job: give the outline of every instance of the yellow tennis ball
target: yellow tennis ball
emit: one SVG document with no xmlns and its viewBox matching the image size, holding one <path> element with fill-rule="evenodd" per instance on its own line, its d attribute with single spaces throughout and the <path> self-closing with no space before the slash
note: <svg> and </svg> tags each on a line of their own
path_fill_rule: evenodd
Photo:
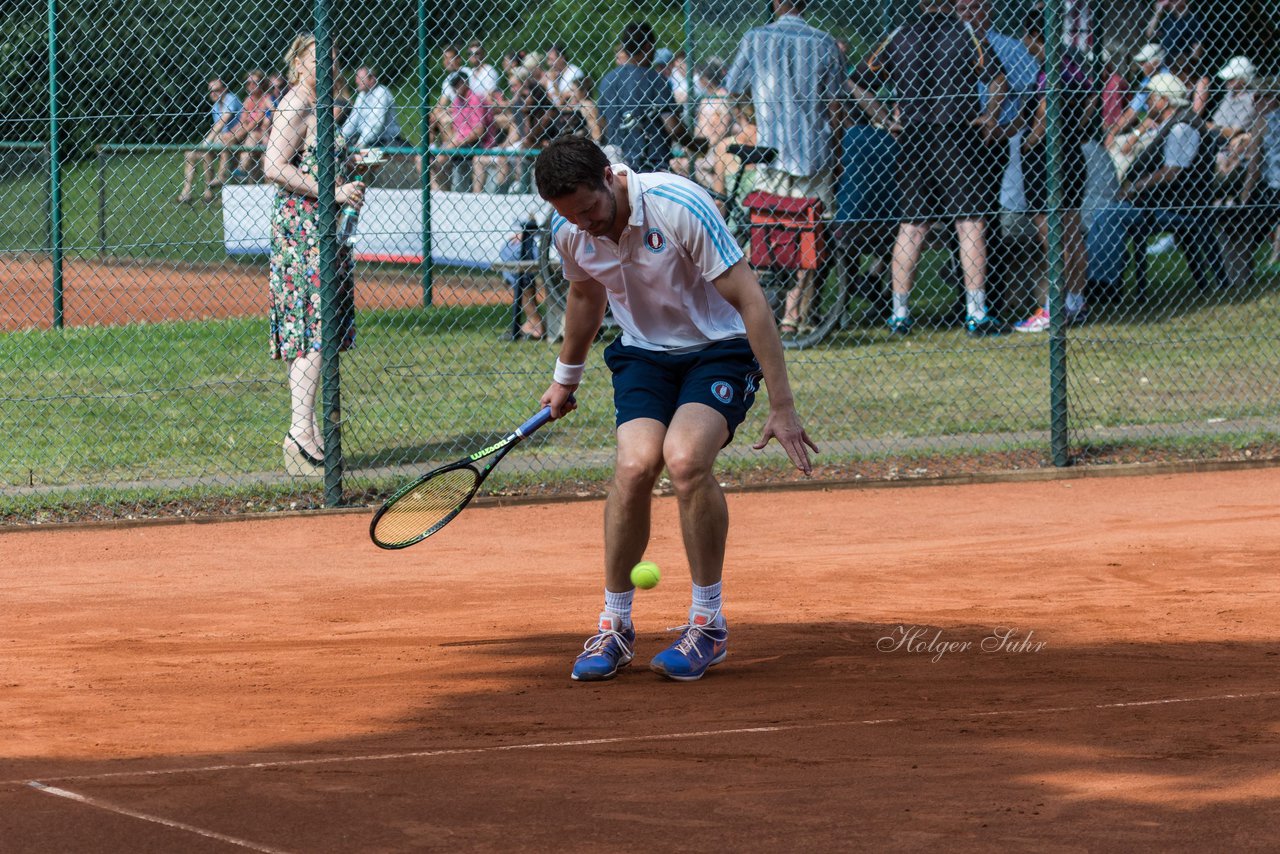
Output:
<svg viewBox="0 0 1280 854">
<path fill-rule="evenodd" d="M 637 587 L 643 589 L 651 589 L 659 583 L 661 575 L 658 565 L 651 561 L 643 561 L 634 566 L 630 574 L 631 581 Z"/>
</svg>

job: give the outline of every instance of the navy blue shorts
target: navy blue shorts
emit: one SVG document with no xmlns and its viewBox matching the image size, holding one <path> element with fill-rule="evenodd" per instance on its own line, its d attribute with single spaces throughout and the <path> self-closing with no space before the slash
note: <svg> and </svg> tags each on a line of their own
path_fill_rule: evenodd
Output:
<svg viewBox="0 0 1280 854">
<path fill-rule="evenodd" d="M 702 403 L 721 413 L 727 423 L 730 441 L 752 405 L 762 374 L 748 341 L 742 338 L 716 342 L 700 350 L 684 353 L 667 353 L 623 345 L 619 337 L 605 349 L 605 362 L 612 373 L 617 426 L 638 418 L 650 418 L 669 426 L 676 409 L 687 403 Z"/>
</svg>

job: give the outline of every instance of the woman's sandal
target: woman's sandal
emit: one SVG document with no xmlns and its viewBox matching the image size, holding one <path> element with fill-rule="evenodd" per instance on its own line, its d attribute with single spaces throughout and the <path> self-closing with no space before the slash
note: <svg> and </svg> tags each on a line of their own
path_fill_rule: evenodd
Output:
<svg viewBox="0 0 1280 854">
<path fill-rule="evenodd" d="M 292 477 L 309 477 L 324 476 L 324 460 L 311 455 L 291 433 L 287 433 L 283 445 L 283 450 L 286 473 Z"/>
</svg>

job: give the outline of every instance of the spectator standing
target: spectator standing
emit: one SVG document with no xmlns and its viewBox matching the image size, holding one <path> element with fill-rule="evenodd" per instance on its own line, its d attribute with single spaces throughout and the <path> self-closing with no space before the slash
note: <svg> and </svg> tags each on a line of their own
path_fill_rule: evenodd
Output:
<svg viewBox="0 0 1280 854">
<path fill-rule="evenodd" d="M 465 73 L 462 57 L 457 48 L 453 46 L 447 46 L 442 50 L 441 61 L 443 72 L 440 95 L 433 109 L 431 118 L 432 128 L 440 139 L 444 140 L 449 136 L 448 127 L 448 112 L 454 96 L 453 90 L 450 82 L 453 75 L 460 72 Z"/>
<path fill-rule="evenodd" d="M 288 88 L 288 82 L 284 75 L 277 73 L 272 73 L 268 78 L 268 92 L 273 110 L 279 104 Z"/>
<path fill-rule="evenodd" d="M 501 77 L 498 71 L 485 61 L 486 57 L 482 43 L 474 41 L 469 44 L 467 61 L 469 66 L 470 82 L 470 87 L 482 97 L 492 99 L 493 95 L 500 92 Z"/>
<path fill-rule="evenodd" d="M 205 186 L 202 198 L 207 204 L 215 201 L 215 192 L 226 180 L 226 154 L 217 155 L 221 161 L 218 176 L 214 176 L 215 153 L 227 144 L 225 140 L 234 132 L 239 121 L 242 103 L 225 85 L 221 77 L 213 76 L 207 80 L 207 94 L 211 102 L 210 112 L 211 126 L 199 146 L 184 153 L 184 174 L 182 188 L 176 200 L 180 204 L 187 204 L 191 202 L 197 165 L 202 163 Z"/>
<path fill-rule="evenodd" d="M 671 87 L 673 96 L 678 98 L 675 83 L 672 77 L 672 70 L 675 57 L 675 53 L 669 49 L 664 47 L 662 48 L 657 48 L 654 53 L 652 66 L 654 70 L 663 76 Z"/>
<path fill-rule="evenodd" d="M 1046 138 L 1048 73 L 1040 72 L 1037 85 L 1038 96 L 1030 107 L 1031 124 L 1021 146 L 1026 201 L 1035 222 L 1042 247 L 1047 257 L 1048 244 L 1049 174 L 1051 167 L 1059 177 L 1062 235 L 1065 318 L 1070 325 L 1085 319 L 1085 254 L 1080 214 L 1087 181 L 1087 169 L 1083 145 L 1089 140 L 1098 99 L 1091 80 L 1071 54 L 1061 58 L 1061 105 L 1057 162 L 1050 162 Z M 1051 328 L 1046 264 L 1042 264 L 1035 295 L 1039 306 L 1033 314 L 1013 327 L 1016 332 L 1043 332 Z M 1037 62 L 1043 65 L 1047 59 L 1042 15 L 1036 14 L 1028 20 L 1024 37 L 1025 45 Z"/>
<path fill-rule="evenodd" d="M 750 96 L 761 146 L 776 150 L 777 160 L 759 170 L 755 189 L 778 196 L 819 199 L 825 219 L 835 216 L 835 168 L 838 163 L 843 111 L 841 99 L 845 65 L 838 44 L 832 36 L 804 21 L 805 0 L 773 0 L 774 22 L 745 33 L 725 79 L 725 89 L 734 97 Z M 806 321 L 806 313 L 816 277 L 814 270 L 798 271 L 797 284 L 786 296 L 781 327 L 782 334 L 795 334 Z"/>
<path fill-rule="evenodd" d="M 624 62 L 604 76 L 600 84 L 597 102 L 608 142 L 617 149 L 624 162 L 637 172 L 668 171 L 672 140 L 685 142 L 690 136 L 677 119 L 677 107 L 668 81 L 650 66 L 655 47 L 653 29 L 646 23 L 633 22 L 625 26 L 621 38 L 620 54 Z"/>
<path fill-rule="evenodd" d="M 572 87 L 586 80 L 586 76 L 582 69 L 568 62 L 564 46 L 560 44 L 552 44 L 547 49 L 545 55 L 546 72 L 544 84 L 555 103 L 564 105 L 572 96 Z"/>
<path fill-rule="evenodd" d="M 1072 54 L 1072 60 L 1081 63 L 1092 58 L 1093 44 L 1093 20 L 1088 0 L 1062 0 L 1061 14 L 1063 46 Z M 1036 3 L 1033 8 L 1042 13 L 1042 3 Z"/>
<path fill-rule="evenodd" d="M 513 72 L 514 89 L 512 101 L 517 116 L 516 123 L 520 134 L 519 145 L 527 149 L 538 149 L 560 135 L 562 127 L 560 110 L 554 102 L 545 86 L 541 83 L 533 70 L 526 66 Z"/>
<path fill-rule="evenodd" d="M 307 34 L 296 36 L 285 58 L 291 87 L 275 112 L 263 165 L 266 179 L 277 185 L 271 225 L 270 312 L 271 358 L 287 361 L 292 423 L 282 443 L 287 473 L 297 476 L 323 475 L 323 435 L 316 422 L 316 401 L 321 382 L 321 352 L 325 336 L 338 336 L 340 349 L 346 350 L 355 342 L 354 263 L 349 246 L 338 246 L 335 319 L 337 328 L 322 326 L 323 313 L 320 268 L 318 159 L 316 149 L 316 53 L 314 36 Z M 363 205 L 365 187 L 360 181 L 346 182 L 339 175 L 335 189 L 335 206 L 350 205 L 358 209 Z M 339 135 L 335 139 L 335 156 L 339 165 L 345 158 L 345 142 Z"/>
<path fill-rule="evenodd" d="M 226 136 L 228 144 L 249 147 L 262 146 L 265 142 L 270 126 L 273 103 L 266 86 L 266 77 L 263 71 L 255 69 L 248 73 L 245 80 L 246 92 L 238 123 Z M 256 151 L 241 151 L 238 158 L 239 170 L 247 177 L 254 173 L 262 155 Z M 230 153 L 223 153 L 222 172 L 226 171 L 226 159 Z"/>
<path fill-rule="evenodd" d="M 1214 281 L 1224 281 L 1212 220 L 1204 210 L 1212 199 L 1214 152 L 1208 138 L 1209 130 L 1190 108 L 1190 96 L 1184 83 L 1173 73 L 1157 74 L 1148 85 L 1152 138 L 1127 170 L 1116 204 L 1099 210 L 1087 235 L 1089 298 L 1112 302 L 1119 294 L 1121 279 L 1128 262 L 1127 241 L 1130 235 L 1141 237 L 1160 231 L 1178 231 L 1187 237 L 1178 241 L 1184 246 L 1195 283 L 1201 291 L 1209 291 Z"/>
<path fill-rule="evenodd" d="M 986 227 L 982 214 L 987 191 L 981 165 L 983 138 L 996 132 L 1002 99 L 993 95 L 983 109 L 978 87 L 984 81 L 1000 93 L 1007 85 L 996 79 L 1001 72 L 987 40 L 956 15 L 951 0 L 923 0 L 920 21 L 897 29 L 856 68 L 850 83 L 862 109 L 876 122 L 890 128 L 898 139 L 898 182 L 902 192 L 900 224 L 892 255 L 892 313 L 887 323 L 892 333 L 905 336 L 913 327 L 909 299 L 922 249 L 932 221 L 955 221 L 965 291 L 967 332 L 973 336 L 1000 335 L 1005 329 L 988 311 L 986 288 Z M 879 102 L 873 92 L 889 83 L 898 101 L 896 121 Z"/>
<path fill-rule="evenodd" d="M 667 76 L 671 83 L 677 102 L 683 105 L 699 99 L 706 95 L 706 90 L 702 87 L 697 74 L 690 76 L 686 55 L 683 49 L 675 52 L 671 61 L 668 65 Z"/>
<path fill-rule="evenodd" d="M 446 129 L 440 137 L 440 146 L 447 149 L 468 148 L 483 138 L 492 142 L 496 140 L 497 129 L 489 103 L 470 89 L 468 76 L 462 71 L 456 71 L 446 80 L 453 94 L 445 115 L 444 125 Z M 473 187 L 477 177 L 476 165 L 470 156 L 453 153 L 438 153 L 432 160 L 432 188 L 441 191 L 461 191 L 466 187 Z M 485 173 L 480 169 L 479 176 L 483 182 Z"/>
<path fill-rule="evenodd" d="M 1198 65 L 1202 58 L 1204 33 L 1203 26 L 1198 14 L 1192 11 L 1187 0 L 1156 0 L 1151 17 L 1145 30 L 1147 40 L 1157 44 L 1163 49 L 1165 56 L 1175 60 L 1189 60 L 1193 66 Z"/>
<path fill-rule="evenodd" d="M 378 82 L 377 76 L 373 67 L 366 65 L 357 69 L 356 78 L 357 94 L 349 116 L 342 128 L 342 133 L 350 147 L 363 149 L 373 147 L 401 146 L 405 144 L 396 114 L 396 105 L 389 89 Z"/>
<path fill-rule="evenodd" d="M 487 99 L 471 88 L 469 79 L 465 74 L 457 73 L 450 79 L 455 95 L 451 108 L 451 120 L 453 136 L 450 145 L 454 148 L 492 148 L 497 140 L 497 129 L 493 115 L 493 108 Z M 472 192 L 478 193 L 484 190 L 485 171 L 476 164 L 476 158 L 470 157 L 472 164 Z"/>
<path fill-rule="evenodd" d="M 1001 98 L 996 128 L 981 137 L 980 161 L 985 189 L 982 211 L 986 220 L 987 254 L 987 291 L 994 294 L 1007 294 L 1013 288 L 1015 239 L 1006 240 L 999 217 L 1001 188 L 1011 164 L 1011 146 L 1021 145 L 1024 135 L 1021 129 L 1024 108 L 1035 104 L 1043 62 L 1032 56 L 1022 38 L 1001 33 L 993 24 L 988 0 L 956 0 L 956 14 L 990 45 L 1004 73 L 993 77 L 995 87 L 979 80 L 980 105 L 985 110 L 992 98 Z M 963 277 L 955 273 L 963 266 L 954 255 L 947 266 L 949 283 L 958 283 Z"/>
<path fill-rule="evenodd" d="M 1102 72 L 1103 82 L 1100 95 L 1101 120 L 1104 137 L 1113 138 L 1132 97 L 1128 80 L 1121 69 L 1125 63 L 1123 48 L 1114 45 L 1104 50 L 1102 60 Z"/>
<path fill-rule="evenodd" d="M 439 104 L 447 107 L 452 101 L 454 93 L 452 88 L 451 79 L 453 75 L 460 72 L 467 74 L 467 70 L 464 68 L 462 56 L 457 48 L 453 46 L 443 48 L 441 62 L 444 74 L 441 86 L 441 92 Z"/>
<path fill-rule="evenodd" d="M 600 144 L 603 139 L 603 129 L 597 105 L 590 95 L 589 80 L 584 77 L 570 87 L 561 107 L 563 127 L 563 133 L 585 136 Z"/>
</svg>

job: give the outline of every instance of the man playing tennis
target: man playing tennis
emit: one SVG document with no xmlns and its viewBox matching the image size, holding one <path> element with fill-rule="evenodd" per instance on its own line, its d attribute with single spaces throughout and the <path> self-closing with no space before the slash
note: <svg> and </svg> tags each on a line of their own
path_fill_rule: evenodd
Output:
<svg viewBox="0 0 1280 854">
<path fill-rule="evenodd" d="M 573 664 L 574 681 L 608 680 L 633 659 L 631 568 L 643 557 L 650 534 L 652 489 L 665 464 L 677 497 L 682 534 L 693 583 L 693 603 L 679 639 L 652 660 L 651 669 L 675 680 L 694 681 L 725 657 L 728 633 L 721 609 L 721 581 L 728 526 L 727 504 L 712 468 L 751 406 L 761 376 L 768 387 L 770 409 L 756 450 L 776 438 L 799 470 L 811 473 L 808 449 L 817 450 L 797 416 L 775 321 L 762 289 L 707 193 L 687 179 L 666 173 L 637 173 L 610 163 L 599 147 L 586 138 L 567 136 L 546 145 L 534 163 L 538 193 L 555 208 L 551 229 L 569 283 L 562 344 L 552 383 L 541 399 L 555 418 L 574 408 L 570 396 L 581 380 L 587 356 L 608 304 L 623 334 L 604 351 L 613 378 L 617 444 L 616 470 L 605 511 L 605 606 L 597 629 Z"/>
</svg>

